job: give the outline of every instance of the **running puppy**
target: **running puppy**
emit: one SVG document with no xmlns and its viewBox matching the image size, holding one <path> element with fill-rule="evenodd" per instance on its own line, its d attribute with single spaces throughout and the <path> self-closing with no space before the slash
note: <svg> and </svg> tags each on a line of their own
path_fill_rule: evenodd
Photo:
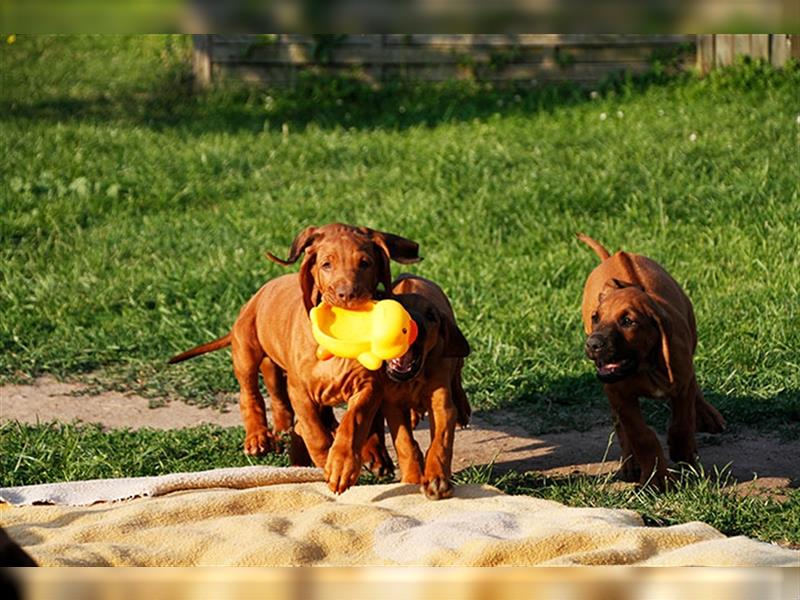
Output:
<svg viewBox="0 0 800 600">
<path fill-rule="evenodd" d="M 598 377 L 610 402 L 616 433 L 622 449 L 622 475 L 625 480 L 644 483 L 651 479 L 663 489 L 667 474 L 665 457 L 656 435 L 645 423 L 640 408 L 639 397 L 668 398 L 672 410 L 668 432 L 669 456 L 675 462 L 695 463 L 697 453 L 695 431 L 718 433 L 724 429 L 725 421 L 719 412 L 704 399 L 695 377 L 693 358 L 697 343 L 696 324 L 691 302 L 673 278 L 657 263 L 646 257 L 621 251 L 611 255 L 599 242 L 579 233 L 578 239 L 590 246 L 602 261 L 589 275 L 584 288 L 582 307 L 582 319 L 587 337 L 584 348 L 587 357 L 595 363 Z"/>
<path fill-rule="evenodd" d="M 312 335 L 308 311 L 323 299 L 330 304 L 350 308 L 377 297 L 380 284 L 384 287 L 383 295 L 391 295 L 390 259 L 406 264 L 420 261 L 417 243 L 392 234 L 340 224 L 332 224 L 321 227 L 308 227 L 295 238 L 287 261 L 268 255 L 279 264 L 291 264 L 304 256 L 299 273 L 279 277 L 265 284 L 243 307 L 229 334 L 173 357 L 169 362 L 174 363 L 231 345 L 234 371 L 240 386 L 240 407 L 245 429 L 245 453 L 261 454 L 275 448 L 274 437 L 267 424 L 264 400 L 259 389 L 259 371 L 269 392 L 276 431 L 290 431 L 295 417 L 295 428 L 315 465 L 324 469 L 329 488 L 339 494 L 356 482 L 362 463 L 361 454 L 381 398 L 381 372 L 364 369 L 357 361 L 335 357 L 326 361 L 319 361 L 315 353 L 317 345 Z M 333 436 L 332 407 L 346 402 L 348 408 Z"/>
</svg>

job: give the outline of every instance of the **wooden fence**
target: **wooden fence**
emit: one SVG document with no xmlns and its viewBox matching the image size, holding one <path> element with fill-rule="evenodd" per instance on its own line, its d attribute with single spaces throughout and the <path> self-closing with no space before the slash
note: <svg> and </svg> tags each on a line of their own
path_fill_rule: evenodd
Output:
<svg viewBox="0 0 800 600">
<path fill-rule="evenodd" d="M 370 82 L 404 78 L 432 81 L 465 78 L 485 80 L 519 80 L 537 83 L 569 81 L 584 84 L 596 83 L 611 74 L 624 71 L 636 74 L 647 70 L 655 57 L 670 61 L 678 68 L 699 67 L 704 73 L 715 66 L 730 64 L 737 54 L 745 54 L 782 65 L 791 57 L 800 57 L 800 36 L 779 34 L 761 35 L 687 35 L 475 34 L 455 35 L 405 34 L 323 35 L 276 34 L 272 35 L 195 35 L 194 70 L 197 83 L 204 87 L 218 80 L 229 79 L 266 84 L 291 85 L 302 71 L 319 70 L 335 73 L 356 73 Z"/>
<path fill-rule="evenodd" d="M 697 36 L 697 66 L 703 72 L 707 72 L 717 66 L 731 65 L 740 54 L 763 60 L 777 67 L 783 67 L 790 58 L 800 59 L 800 35 L 774 34 L 714 34 Z"/>
<path fill-rule="evenodd" d="M 323 36 L 278 34 L 274 35 L 195 35 L 195 72 L 198 83 L 204 86 L 222 78 L 272 84 L 291 84 L 301 71 L 319 68 L 334 73 L 356 72 L 371 82 L 404 78 L 433 81 L 463 78 L 477 78 L 483 80 L 519 80 L 536 82 L 569 81 L 592 84 L 612 73 L 623 71 L 640 73 L 648 68 L 654 55 L 677 57 L 682 67 L 694 64 L 694 35 L 632 35 L 486 34 L 452 35 L 410 34 Z"/>
</svg>

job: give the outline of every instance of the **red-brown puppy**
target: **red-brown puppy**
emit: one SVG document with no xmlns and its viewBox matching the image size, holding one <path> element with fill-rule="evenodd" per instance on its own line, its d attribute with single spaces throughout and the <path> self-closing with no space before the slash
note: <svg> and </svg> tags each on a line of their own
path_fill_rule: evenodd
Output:
<svg viewBox="0 0 800 600">
<path fill-rule="evenodd" d="M 258 379 L 260 371 L 270 395 L 276 431 L 289 431 L 296 414 L 295 430 L 301 437 L 314 463 L 324 468 L 329 487 L 336 492 L 343 491 L 356 482 L 361 466 L 360 454 L 380 401 L 380 374 L 363 368 L 357 361 L 335 358 L 320 362 L 315 356 L 317 345 L 312 336 L 308 311 L 322 299 L 331 304 L 351 308 L 375 297 L 380 283 L 391 294 L 389 259 L 408 264 L 419 260 L 417 243 L 391 234 L 339 224 L 309 227 L 296 237 L 286 262 L 269 255 L 282 264 L 289 264 L 305 254 L 299 274 L 284 275 L 265 284 L 243 307 L 230 334 L 171 358 L 172 364 L 231 344 L 234 372 L 240 387 L 240 406 L 245 428 L 245 453 L 260 454 L 274 447 L 274 438 L 267 424 L 264 400 L 260 392 Z M 349 406 L 333 438 L 331 430 L 331 407 L 345 402 Z"/>
<path fill-rule="evenodd" d="M 455 425 L 467 426 L 471 411 L 461 383 L 461 372 L 464 359 L 470 352 L 469 345 L 456 323 L 452 308 L 443 291 L 434 283 L 424 278 L 410 275 L 401 275 L 392 286 L 394 298 L 403 304 L 417 324 L 419 333 L 416 341 L 405 355 L 386 362 L 385 371 L 390 383 L 384 386 L 382 408 L 396 449 L 403 482 L 418 484 L 429 499 L 440 499 L 452 496 L 451 471 Z M 430 416 L 431 444 L 424 458 L 412 434 L 417 417 L 425 412 Z"/>
<path fill-rule="evenodd" d="M 622 449 L 622 474 L 625 479 L 645 483 L 652 477 L 655 484 L 662 488 L 667 474 L 665 457 L 655 434 L 646 424 L 640 410 L 639 397 L 668 398 L 671 408 L 668 441 L 670 457 L 677 462 L 695 463 L 696 455 L 695 431 L 721 432 L 726 423 L 718 411 L 704 399 L 696 380 L 693 362 L 697 341 L 695 319 L 691 302 L 673 278 L 657 263 L 646 257 L 619 251 L 612 256 L 600 243 L 580 233 L 577 237 L 592 248 L 602 261 L 588 277 L 583 292 L 582 315 L 586 335 L 585 350 L 587 357 L 595 363 L 598 377 L 610 402 L 616 430 Z"/>
</svg>

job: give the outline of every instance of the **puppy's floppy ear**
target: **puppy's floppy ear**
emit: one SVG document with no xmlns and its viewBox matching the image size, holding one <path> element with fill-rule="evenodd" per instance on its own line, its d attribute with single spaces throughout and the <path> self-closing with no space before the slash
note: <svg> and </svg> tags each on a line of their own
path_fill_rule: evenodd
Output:
<svg viewBox="0 0 800 600">
<path fill-rule="evenodd" d="M 375 257 L 377 264 L 377 274 L 378 282 L 383 284 L 387 297 L 393 297 L 391 282 L 392 278 L 390 263 L 390 258 L 386 249 L 376 242 L 375 243 L 376 248 Z"/>
<path fill-rule="evenodd" d="M 443 357 L 454 358 L 465 358 L 470 354 L 471 350 L 469 343 L 453 319 L 448 315 L 440 314 L 443 329 L 444 345 Z"/>
<path fill-rule="evenodd" d="M 368 237 L 376 247 L 376 259 L 378 263 L 378 281 L 382 283 L 388 295 L 392 296 L 392 289 L 391 282 L 392 278 L 390 260 L 395 260 L 400 263 L 407 264 L 418 262 L 422 260 L 418 253 L 418 244 L 412 241 L 393 234 L 374 230 L 364 227 L 359 230 Z"/>
<path fill-rule="evenodd" d="M 316 241 L 320 236 L 317 227 L 309 226 L 297 235 L 291 244 L 289 256 L 285 259 L 282 259 L 269 252 L 265 255 L 272 261 L 285 266 L 295 263 L 303 252 Z"/>
<path fill-rule="evenodd" d="M 300 269 L 299 275 L 305 308 L 308 312 L 317 304 L 319 299 L 312 270 L 316 262 L 316 254 L 313 250 L 313 245 L 321 236 L 316 227 L 308 226 L 296 236 L 291 245 L 289 255 L 285 260 L 280 258 L 269 252 L 265 255 L 272 261 L 285 266 L 295 263 L 302 254 L 306 254 Z"/>
<path fill-rule="evenodd" d="M 307 253 L 300 269 L 299 276 L 303 298 L 304 305 L 307 312 L 317 305 L 320 299 L 313 272 L 313 268 L 316 262 L 316 252 L 311 252 Z"/>
<path fill-rule="evenodd" d="M 654 320 L 660 332 L 661 354 L 667 370 L 669 383 L 673 384 L 675 380 L 674 374 L 676 363 L 679 358 L 680 353 L 673 342 L 680 334 L 674 331 L 673 323 L 666 311 L 648 296 L 647 300 L 644 304 L 646 314 Z"/>
<path fill-rule="evenodd" d="M 423 260 L 419 255 L 419 244 L 416 242 L 391 233 L 374 230 L 367 228 L 362 228 L 362 231 L 368 235 L 383 251 L 390 259 L 403 264 L 411 264 Z"/>
</svg>

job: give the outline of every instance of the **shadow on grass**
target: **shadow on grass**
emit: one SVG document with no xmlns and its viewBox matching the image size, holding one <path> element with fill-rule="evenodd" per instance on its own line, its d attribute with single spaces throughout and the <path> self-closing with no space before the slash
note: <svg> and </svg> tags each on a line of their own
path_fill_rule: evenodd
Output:
<svg viewBox="0 0 800 600">
<path fill-rule="evenodd" d="M 168 69 L 146 88 L 118 85 L 109 90 L 97 90 L 77 97 L 56 94 L 27 97 L 17 97 L 0 94 L 0 121 L 46 123 L 78 122 L 99 125 L 111 123 L 151 128 L 156 131 L 174 129 L 190 135 L 214 133 L 303 131 L 307 128 L 369 130 L 402 130 L 414 127 L 434 127 L 447 123 L 487 121 L 498 116 L 526 116 L 590 102 L 603 97 L 629 98 L 644 93 L 650 89 L 694 81 L 695 76 L 678 68 L 679 55 L 652 58 L 650 71 L 637 75 L 623 71 L 612 73 L 589 89 L 574 83 L 549 82 L 543 85 L 533 85 L 529 82 L 507 82 L 491 83 L 472 80 L 429 82 L 399 79 L 375 85 L 356 75 L 333 75 L 310 72 L 302 73 L 294 87 L 258 87 L 229 82 L 205 92 L 193 93 L 191 77 L 184 64 Z M 729 68 L 717 70 L 706 77 L 712 90 L 725 92 L 758 86 L 782 85 L 797 77 L 798 67 L 793 61 L 783 69 L 774 69 L 762 61 L 742 59 Z"/>
<path fill-rule="evenodd" d="M 456 435 L 454 469 L 459 470 L 469 465 L 481 467 L 491 465 L 496 473 L 536 471 L 562 476 L 573 474 L 603 476 L 616 470 L 620 452 L 607 403 L 599 384 L 591 373 L 575 377 L 565 377 L 546 384 L 523 381 L 515 402 L 474 414 L 472 429 Z M 729 468 L 732 476 L 741 481 L 765 477 L 789 479 L 792 486 L 800 486 L 800 463 L 795 458 L 800 452 L 800 390 L 786 390 L 769 398 L 753 398 L 706 392 L 706 398 L 720 410 L 728 422 L 728 429 L 720 434 L 697 433 L 699 457 L 707 472 Z M 668 402 L 643 398 L 641 402 L 646 423 L 657 432 L 664 452 L 668 453 L 666 434 L 670 413 Z"/>
<path fill-rule="evenodd" d="M 533 87 L 529 82 L 492 84 L 475 81 L 423 82 L 400 80 L 374 85 L 357 76 L 335 76 L 306 73 L 293 88 L 259 88 L 234 84 L 195 94 L 187 78 L 168 73 L 148 90 L 115 88 L 113 92 L 98 91 L 83 97 L 0 98 L 0 120 L 19 120 L 50 123 L 69 122 L 130 124 L 159 130 L 177 128 L 196 135 L 211 132 L 263 131 L 302 130 L 308 127 L 400 130 L 417 126 L 434 127 L 443 123 L 489 119 L 496 115 L 527 115 L 591 101 L 590 92 L 574 83 L 553 83 Z M 637 94 L 654 85 L 664 85 L 689 76 L 658 64 L 650 73 L 635 76 L 621 71 L 609 76 L 593 88 L 598 94 Z"/>
</svg>

